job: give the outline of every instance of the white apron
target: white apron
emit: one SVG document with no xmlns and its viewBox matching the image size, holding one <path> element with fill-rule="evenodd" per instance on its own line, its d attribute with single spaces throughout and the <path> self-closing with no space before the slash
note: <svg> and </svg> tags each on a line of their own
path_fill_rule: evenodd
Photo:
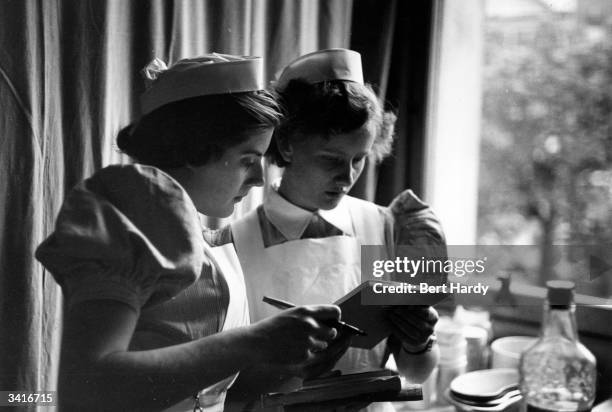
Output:
<svg viewBox="0 0 612 412">
<path fill-rule="evenodd" d="M 221 332 L 250 324 L 244 277 L 233 244 L 229 243 L 218 247 L 212 247 L 206 244 L 205 249 L 206 254 L 226 281 L 229 292 L 229 301 L 226 315 Z M 223 410 L 226 392 L 238 376 L 237 373 L 199 392 L 199 402 L 202 409 L 207 412 L 219 412 Z M 163 412 L 192 412 L 194 408 L 195 398 L 189 398 L 169 408 Z"/>
<path fill-rule="evenodd" d="M 293 240 L 265 248 L 258 217 L 257 210 L 253 210 L 242 219 L 232 224 L 232 231 L 239 258 L 244 271 L 251 319 L 254 322 L 278 313 L 279 310 L 262 302 L 263 296 L 283 299 L 299 305 L 310 304 L 328 304 L 334 302 L 361 283 L 360 258 L 360 244 L 385 245 L 384 229 L 385 223 L 375 204 L 345 196 L 338 207 L 345 208 L 350 215 L 356 237 L 344 236 L 333 236 L 322 238 Z M 337 364 L 335 368 L 347 373 L 367 370 L 380 369 L 383 365 L 386 342 L 385 340 L 371 350 L 350 348 Z M 377 411 L 386 409 L 383 404 L 372 404 Z"/>
</svg>

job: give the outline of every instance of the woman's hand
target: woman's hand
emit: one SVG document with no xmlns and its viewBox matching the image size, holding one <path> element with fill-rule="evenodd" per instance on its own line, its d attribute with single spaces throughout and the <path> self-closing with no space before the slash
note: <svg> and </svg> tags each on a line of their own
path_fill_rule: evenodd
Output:
<svg viewBox="0 0 612 412">
<path fill-rule="evenodd" d="M 337 353 L 339 349 L 335 347 L 332 351 L 326 351 L 331 343 L 337 336 L 338 332 L 331 324 L 340 319 L 340 309 L 334 305 L 318 305 L 316 306 L 302 306 L 286 310 L 273 317 L 267 318 L 251 326 L 255 345 L 253 354 L 261 356 L 261 362 L 288 364 L 300 364 L 327 360 L 328 355 L 331 360 Z"/>
<path fill-rule="evenodd" d="M 391 311 L 389 317 L 393 327 L 393 333 L 398 340 L 402 343 L 402 347 L 409 353 L 419 352 L 420 350 L 424 349 L 428 342 L 430 336 L 433 334 L 435 325 L 438 320 L 438 315 L 436 310 L 429 306 L 398 306 Z"/>
<path fill-rule="evenodd" d="M 393 309 L 389 315 L 393 328 L 393 333 L 388 343 L 392 349 L 398 369 L 404 378 L 413 383 L 422 383 L 426 380 L 437 363 L 439 358 L 439 351 L 437 345 L 433 344 L 435 340 L 428 343 L 438 319 L 437 311 L 429 306 L 401 306 Z"/>
<path fill-rule="evenodd" d="M 279 369 L 283 375 L 288 375 L 298 377 L 304 379 L 309 379 L 317 377 L 326 372 L 331 371 L 338 361 L 345 353 L 349 347 L 353 336 L 349 334 L 342 334 L 331 342 L 325 350 L 315 352 L 306 360 L 299 363 L 287 365 L 280 365 Z"/>
<path fill-rule="evenodd" d="M 352 338 L 351 334 L 341 334 L 335 339 L 329 343 L 327 349 L 312 353 L 307 360 L 299 363 L 289 364 L 283 364 L 274 362 L 266 363 L 259 363 L 246 370 L 241 371 L 236 382 L 231 386 L 226 399 L 225 409 L 229 411 L 248 409 L 245 405 L 258 400 L 262 393 L 275 392 L 286 392 L 297 389 L 302 386 L 302 379 L 307 379 L 317 377 L 331 370 L 349 347 Z"/>
</svg>

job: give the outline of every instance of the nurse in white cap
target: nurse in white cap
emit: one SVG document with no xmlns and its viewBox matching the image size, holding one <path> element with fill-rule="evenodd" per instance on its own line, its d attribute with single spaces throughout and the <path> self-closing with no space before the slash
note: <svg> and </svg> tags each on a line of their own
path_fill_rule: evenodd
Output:
<svg viewBox="0 0 612 412">
<path fill-rule="evenodd" d="M 142 97 L 142 117 L 119 133 L 117 146 L 135 160 L 136 164 L 107 166 L 75 187 L 66 197 L 52 234 L 38 247 L 36 255 L 62 287 L 66 301 L 59 381 L 60 410 L 223 410 L 224 395 L 241 369 L 272 362 L 292 368 L 307 361 L 332 366 L 347 345 L 335 338 L 338 332 L 327 323 L 340 317 L 339 307 L 327 305 L 294 308 L 250 326 L 243 275 L 232 245 L 212 231 L 200 230 L 200 214 L 226 218 L 251 187 L 262 185 L 262 157 L 269 144 L 272 131 L 282 117 L 275 99 L 263 89 L 262 62 L 260 58 L 214 54 L 180 61 L 168 68 L 157 59 L 144 70 L 150 85 Z"/>
<path fill-rule="evenodd" d="M 393 136 L 394 114 L 384 111 L 372 88 L 363 81 L 360 53 L 345 49 L 330 49 L 307 54 L 290 63 L 282 72 L 276 84 L 286 115 L 277 128 L 267 155 L 272 163 L 284 168 L 281 181 L 273 183 L 261 207 L 232 224 L 232 232 L 239 258 L 244 270 L 252 320 L 265 319 L 274 314 L 274 310 L 261 302 L 261 296 L 269 295 L 301 304 L 334 302 L 361 283 L 360 245 L 386 245 L 386 251 L 381 259 L 392 258 L 397 242 L 412 245 L 432 244 L 444 245 L 444 237 L 439 223 L 430 208 L 409 191 L 400 194 L 389 209 L 347 195 L 362 171 L 367 157 L 379 161 L 390 153 Z M 429 374 L 437 361 L 437 351 L 432 334 L 437 318 L 436 311 L 428 306 L 410 309 L 398 308 L 391 312 L 390 320 L 394 328 L 392 337 L 370 350 L 350 348 L 335 367 L 346 373 L 383 368 L 388 352 L 393 353 L 401 373 L 411 381 L 421 383 Z M 392 409 L 390 404 L 372 404 L 371 410 Z"/>
</svg>

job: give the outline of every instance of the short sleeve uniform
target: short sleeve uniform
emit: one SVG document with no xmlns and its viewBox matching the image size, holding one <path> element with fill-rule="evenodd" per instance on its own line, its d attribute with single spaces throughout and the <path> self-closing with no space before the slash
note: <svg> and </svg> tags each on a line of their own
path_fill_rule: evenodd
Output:
<svg viewBox="0 0 612 412">
<path fill-rule="evenodd" d="M 140 165 L 117 165 L 105 168 L 75 187 L 68 195 L 58 216 L 54 232 L 39 246 L 36 256 L 53 275 L 62 287 L 68 306 L 91 300 L 108 299 L 124 303 L 139 313 L 139 320 L 130 347 L 134 350 L 152 349 L 191 341 L 233 327 L 249 324 L 242 273 L 226 273 L 234 270 L 237 264 L 227 261 L 226 249 L 218 248 L 205 241 L 198 213 L 189 196 L 177 182 L 158 168 Z M 233 377 L 201 392 L 201 403 L 209 410 L 222 410 L 225 391 L 233 381 Z M 168 410 L 183 411 L 194 409 L 191 399 Z"/>
</svg>

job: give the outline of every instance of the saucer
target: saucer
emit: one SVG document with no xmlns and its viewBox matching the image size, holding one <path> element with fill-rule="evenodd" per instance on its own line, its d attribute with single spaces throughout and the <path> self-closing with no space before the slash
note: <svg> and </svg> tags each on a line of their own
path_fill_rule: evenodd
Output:
<svg viewBox="0 0 612 412">
<path fill-rule="evenodd" d="M 467 404 L 460 401 L 452 395 L 449 389 L 447 389 L 444 394 L 445 399 L 460 412 L 518 412 L 520 408 L 520 402 L 523 397 L 519 394 L 505 398 L 502 402 L 488 406 L 490 404 L 484 403 L 481 405 L 471 404 Z"/>
<path fill-rule="evenodd" d="M 449 389 L 450 394 L 459 401 L 464 400 L 470 403 L 487 403 L 502 397 L 509 392 L 518 389 L 519 375 L 517 369 L 507 368 L 506 368 L 473 371 L 456 377 L 451 383 Z"/>
</svg>

